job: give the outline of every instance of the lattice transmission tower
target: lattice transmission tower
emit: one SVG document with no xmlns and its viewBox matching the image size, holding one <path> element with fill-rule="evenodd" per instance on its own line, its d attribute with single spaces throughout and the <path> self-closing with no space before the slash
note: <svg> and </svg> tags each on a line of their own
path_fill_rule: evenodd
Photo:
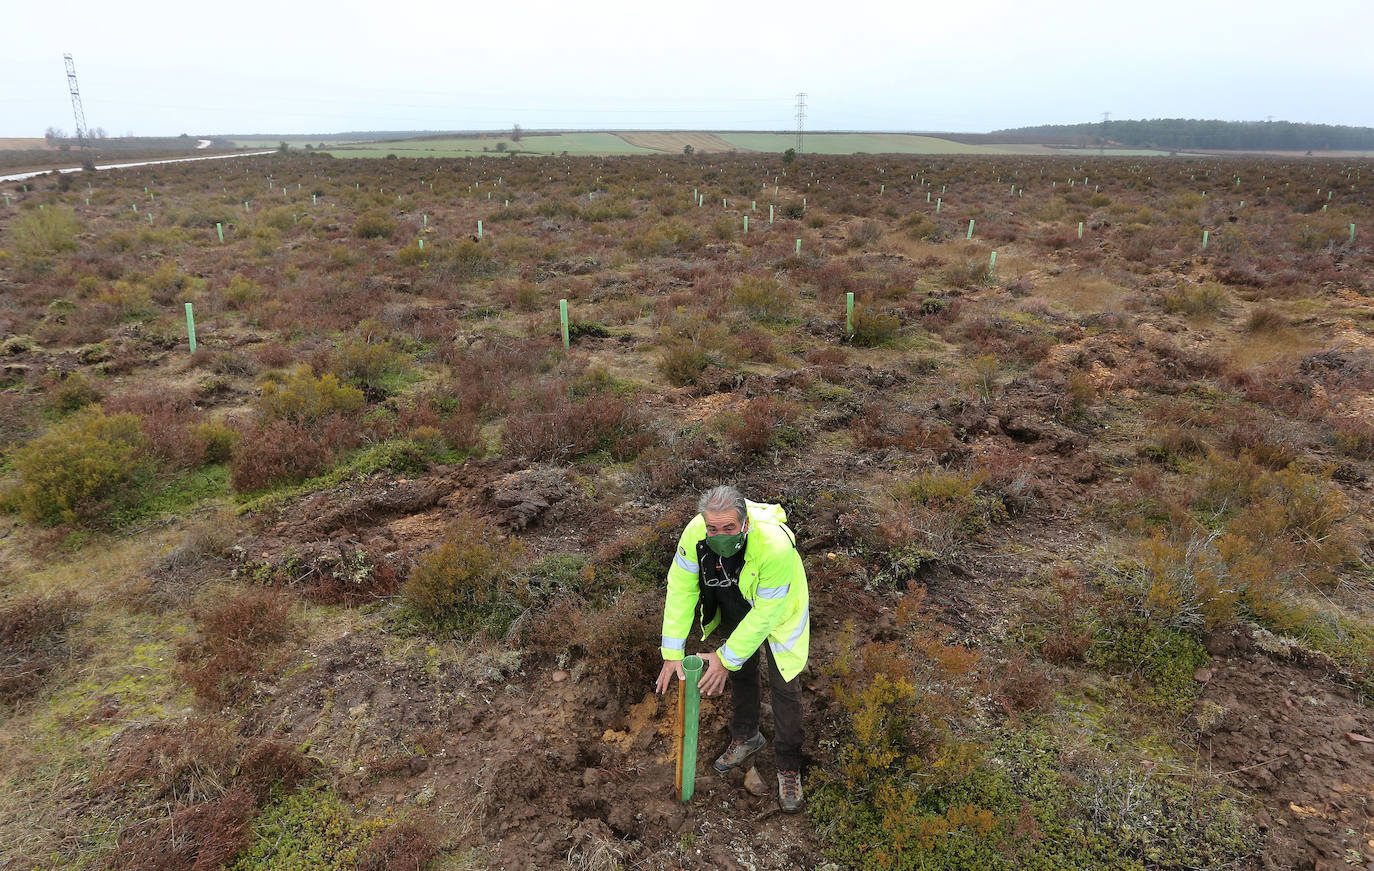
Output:
<svg viewBox="0 0 1374 871">
<path fill-rule="evenodd" d="M 78 147 L 82 148 L 86 146 L 87 132 L 74 64 L 73 58 L 70 53 L 65 53 L 64 57 L 69 88 L 76 126 L 76 136 L 78 140 Z"/>
<path fill-rule="evenodd" d="M 799 92 L 796 96 L 797 101 L 796 106 L 796 115 L 797 129 L 796 152 L 799 157 L 803 152 L 803 142 L 804 124 L 806 116 L 806 100 L 807 94 L 804 92 Z"/>
</svg>

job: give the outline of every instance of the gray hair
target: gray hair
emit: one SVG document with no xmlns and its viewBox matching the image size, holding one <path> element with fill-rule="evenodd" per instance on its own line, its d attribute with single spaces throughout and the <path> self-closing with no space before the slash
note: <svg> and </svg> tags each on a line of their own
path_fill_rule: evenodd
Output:
<svg viewBox="0 0 1374 871">
<path fill-rule="evenodd" d="M 704 514 L 708 512 L 718 513 L 730 510 L 735 512 L 739 521 L 742 525 L 747 519 L 747 507 L 745 497 L 733 486 L 721 485 L 712 488 L 701 495 L 697 506 L 699 513 Z"/>
</svg>

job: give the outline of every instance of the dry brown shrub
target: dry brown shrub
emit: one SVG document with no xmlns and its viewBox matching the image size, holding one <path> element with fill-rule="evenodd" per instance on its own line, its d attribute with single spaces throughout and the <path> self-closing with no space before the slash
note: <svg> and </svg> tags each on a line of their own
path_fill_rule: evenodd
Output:
<svg viewBox="0 0 1374 871">
<path fill-rule="evenodd" d="M 1290 325 L 1289 319 L 1272 306 L 1262 305 L 1252 310 L 1246 319 L 1245 328 L 1248 332 L 1272 332 L 1280 330 Z"/>
<path fill-rule="evenodd" d="M 1087 588 L 1072 570 L 1061 570 L 1057 575 L 1053 592 L 1047 606 L 1042 607 L 1041 614 L 1048 624 L 1048 631 L 1040 645 L 1039 653 L 1049 662 L 1062 663 L 1081 661 L 1093 638 L 1092 626 L 1096 618 L 1096 605 Z"/>
<path fill-rule="evenodd" d="M 739 354 L 745 359 L 766 363 L 776 362 L 779 357 L 776 341 L 767 333 L 756 329 L 750 328 L 735 334 L 732 338 Z"/>
<path fill-rule="evenodd" d="M 310 772 L 311 764 L 296 746 L 286 742 L 269 739 L 262 739 L 253 744 L 240 761 L 235 774 L 235 784 L 250 791 L 260 801 L 265 801 L 274 785 L 287 790 L 292 790 Z"/>
<path fill-rule="evenodd" d="M 290 612 L 292 599 L 279 591 L 271 589 L 253 589 L 247 591 L 223 595 L 206 608 L 193 613 L 199 627 L 199 638 L 183 641 L 178 650 L 178 673 L 201 700 L 217 705 L 233 703 L 246 696 L 254 679 L 260 677 L 271 664 L 281 646 L 294 635 L 295 625 Z"/>
<path fill-rule="evenodd" d="M 1038 710 L 1043 707 L 1052 695 L 1052 689 L 1044 667 L 1027 659 L 1024 654 L 1018 654 L 1005 664 L 1000 673 L 993 696 L 997 703 L 1009 717 Z"/>
<path fill-rule="evenodd" d="M 437 855 L 438 847 L 429 829 L 414 822 L 402 821 L 389 826 L 373 837 L 363 852 L 358 865 L 359 871 L 417 871 Z"/>
<path fill-rule="evenodd" d="M 847 349 L 833 346 L 825 346 L 807 352 L 804 357 L 807 363 L 818 367 L 820 376 L 825 380 L 832 383 L 841 383 L 844 379 L 843 366 L 849 361 L 850 353 Z"/>
<path fill-rule="evenodd" d="M 879 400 L 867 403 L 851 425 L 856 439 L 863 448 L 876 449 L 896 447 L 909 452 L 928 452 L 938 457 L 948 452 L 956 440 L 947 426 L 938 422 L 929 422 L 922 417 L 902 409 L 893 403 Z"/>
<path fill-rule="evenodd" d="M 140 781 L 147 783 L 153 798 L 191 803 L 224 794 L 237 749 L 235 739 L 223 721 L 207 717 L 194 717 L 179 723 L 158 723 L 129 729 L 115 740 L 109 764 L 98 780 L 103 788 L 114 788 Z"/>
<path fill-rule="evenodd" d="M 230 484 L 237 492 L 253 492 L 281 483 L 301 481 L 326 469 L 340 453 L 349 450 L 357 444 L 358 434 L 355 422 L 338 415 L 332 415 L 313 425 L 278 419 L 262 421 L 235 442 L 230 457 Z"/>
<path fill-rule="evenodd" d="M 794 403 L 769 396 L 761 396 L 750 401 L 740 413 L 724 415 L 719 421 L 720 430 L 728 446 L 733 449 L 737 457 L 751 457 L 774 445 L 779 437 L 780 430 L 795 424 L 802 410 Z"/>
<path fill-rule="evenodd" d="M 140 418 L 140 427 L 147 438 L 150 449 L 174 468 L 187 468 L 199 465 L 204 461 L 207 447 L 204 438 L 198 435 L 195 426 L 204 418 L 191 395 L 185 392 L 141 390 L 129 392 L 109 399 L 102 405 L 107 414 L 132 413 Z"/>
<path fill-rule="evenodd" d="M 36 430 L 39 418 L 38 404 L 20 392 L 0 392 L 0 449 L 30 438 Z"/>
<path fill-rule="evenodd" d="M 647 420 L 638 405 L 629 398 L 599 391 L 579 401 L 573 400 L 559 387 L 546 387 L 533 393 L 522 407 L 512 411 L 507 418 L 502 435 L 503 452 L 507 455 L 549 462 L 560 462 L 603 450 L 619 461 L 632 458 L 652 442 Z"/>
<path fill-rule="evenodd" d="M 114 867 L 123 871 L 217 871 L 246 845 L 251 817 L 255 809 L 254 797 L 246 790 L 232 790 L 220 798 L 178 809 L 167 818 L 148 821 L 121 834 Z"/>
<path fill-rule="evenodd" d="M 262 366 L 273 369 L 285 368 L 297 362 L 298 358 L 297 352 L 291 348 L 279 342 L 268 342 L 254 350 L 253 355 Z"/>
<path fill-rule="evenodd" d="M 659 643 L 663 603 L 661 590 L 624 590 L 610 607 L 585 615 L 585 647 L 591 672 L 605 676 L 613 692 L 622 700 L 637 700 L 652 690 L 654 678 L 661 665 L 650 656 L 630 655 L 626 652 L 653 650 Z"/>
<path fill-rule="evenodd" d="M 565 595 L 558 598 L 530 620 L 521 643 L 537 657 L 546 660 L 553 660 L 563 655 L 575 647 L 581 648 L 585 637 L 585 617 L 584 604 L 580 599 Z"/>
<path fill-rule="evenodd" d="M 67 591 L 56 595 L 31 595 L 6 604 L 0 611 L 0 706 L 14 705 L 38 692 L 55 669 L 69 654 L 65 632 L 79 617 L 85 607 L 73 591 Z"/>
</svg>

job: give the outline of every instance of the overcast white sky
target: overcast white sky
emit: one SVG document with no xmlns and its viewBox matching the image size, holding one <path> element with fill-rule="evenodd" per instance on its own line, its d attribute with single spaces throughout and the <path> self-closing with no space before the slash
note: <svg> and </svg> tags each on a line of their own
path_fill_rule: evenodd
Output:
<svg viewBox="0 0 1374 871">
<path fill-rule="evenodd" d="M 623 3 L 606 0 L 479 2 L 236 0 L 197 3 L 138 0 L 115 4 L 78 0 L 51 4 L 21 0 L 0 13 L 0 136 L 40 136 L 48 126 L 74 130 L 62 54 L 73 53 L 88 125 L 114 134 L 321 133 L 355 130 L 546 128 L 795 129 L 795 93 L 807 92 L 807 129 L 984 131 L 1021 125 L 1135 118 L 1176 117 L 1295 121 L 1374 126 L 1374 0 L 970 0 L 960 3 L 860 0 L 753 3 L 725 0 Z"/>
</svg>

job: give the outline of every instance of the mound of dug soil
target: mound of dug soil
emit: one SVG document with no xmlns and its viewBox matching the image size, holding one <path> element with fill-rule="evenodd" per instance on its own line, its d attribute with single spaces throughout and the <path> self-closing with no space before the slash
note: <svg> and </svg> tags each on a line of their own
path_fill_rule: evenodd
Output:
<svg viewBox="0 0 1374 871">
<path fill-rule="evenodd" d="M 1256 817 L 1267 834 L 1264 868 L 1309 871 L 1354 867 L 1374 869 L 1374 710 L 1365 705 L 1357 692 L 1329 681 L 1313 669 L 1279 660 L 1255 647 L 1248 637 L 1240 636 L 1235 643 L 1208 644 L 1219 656 L 1197 675 L 1207 683 L 1195 710 L 1201 733 L 1199 747 L 1203 761 L 1264 802 Z"/>
</svg>

